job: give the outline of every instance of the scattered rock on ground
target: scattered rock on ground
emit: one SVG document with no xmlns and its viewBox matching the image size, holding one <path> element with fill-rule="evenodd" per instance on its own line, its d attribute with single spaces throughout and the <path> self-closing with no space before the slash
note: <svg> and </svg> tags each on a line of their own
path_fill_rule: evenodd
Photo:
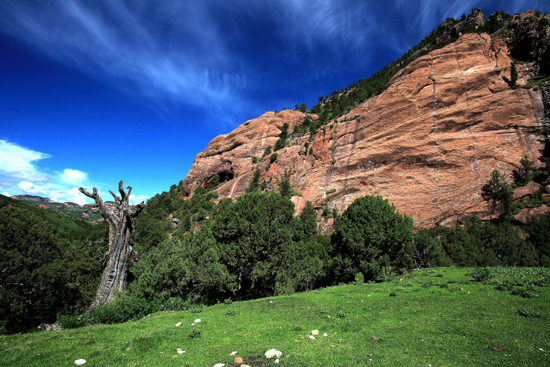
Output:
<svg viewBox="0 0 550 367">
<path fill-rule="evenodd" d="M 177 353 L 180 354 L 182 354 L 186 352 L 181 349 L 182 348 L 177 348 Z"/>
<path fill-rule="evenodd" d="M 197 319 L 193 322 L 196 323 L 202 322 L 201 321 L 201 319 Z"/>
<path fill-rule="evenodd" d="M 382 340 L 382 339 L 375 336 L 373 336 L 372 335 L 371 340 L 375 341 Z"/>
<path fill-rule="evenodd" d="M 82 365 L 86 364 L 86 360 L 82 359 L 75 360 L 75 365 Z"/>
<path fill-rule="evenodd" d="M 178 323 L 174 325 L 177 327 L 178 327 L 182 325 L 182 322 L 178 322 Z"/>
<path fill-rule="evenodd" d="M 276 357 L 278 358 L 282 356 L 282 352 L 275 349 L 269 349 L 265 354 L 266 358 L 270 359 L 274 357 Z"/>
<path fill-rule="evenodd" d="M 309 338 L 313 340 L 316 339 L 313 335 L 310 335 Z"/>
<path fill-rule="evenodd" d="M 236 354 L 237 352 L 238 351 L 234 351 L 230 353 L 230 356 L 232 356 Z"/>
<path fill-rule="evenodd" d="M 55 331 L 62 330 L 61 326 L 59 324 L 53 323 L 55 324 L 41 324 L 36 328 L 40 331 Z"/>
<path fill-rule="evenodd" d="M 317 330 L 313 330 L 309 333 L 313 336 L 315 336 L 319 334 L 319 331 Z"/>
</svg>

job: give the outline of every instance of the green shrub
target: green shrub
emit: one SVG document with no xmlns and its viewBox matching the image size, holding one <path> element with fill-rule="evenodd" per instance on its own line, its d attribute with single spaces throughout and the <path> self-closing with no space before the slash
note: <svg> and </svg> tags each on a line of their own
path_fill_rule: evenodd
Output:
<svg viewBox="0 0 550 367">
<path fill-rule="evenodd" d="M 335 260 L 341 266 L 335 271 L 349 278 L 360 271 L 369 279 L 377 279 L 385 275 L 391 275 L 391 266 L 395 269 L 412 269 L 412 261 L 410 255 L 411 248 L 413 244 L 413 236 L 412 232 L 413 222 L 411 218 L 396 212 L 395 206 L 381 197 L 366 196 L 357 199 L 339 216 L 334 221 L 334 231 L 332 237 L 335 252 L 334 256 Z"/>
<path fill-rule="evenodd" d="M 54 323 L 58 313 L 82 312 L 92 301 L 100 279 L 102 269 L 101 262 L 93 259 L 97 249 L 90 246 L 84 234 L 82 239 L 74 239 L 75 235 L 58 229 L 51 224 L 40 219 L 29 211 L 13 207 L 2 207 L 0 213 L 0 324 L 7 333 L 26 331 L 43 323 Z M 93 237 L 93 241 L 104 239 L 102 227 L 97 227 L 98 232 L 91 231 L 87 234 Z M 105 252 L 105 244 L 101 243 L 98 248 Z"/>
<path fill-rule="evenodd" d="M 363 273 L 359 272 L 355 275 L 355 283 L 358 285 L 363 285 L 364 283 L 364 277 Z"/>
<path fill-rule="evenodd" d="M 540 318 L 541 316 L 540 312 L 523 309 L 521 309 L 516 312 L 516 315 L 526 317 Z"/>
</svg>

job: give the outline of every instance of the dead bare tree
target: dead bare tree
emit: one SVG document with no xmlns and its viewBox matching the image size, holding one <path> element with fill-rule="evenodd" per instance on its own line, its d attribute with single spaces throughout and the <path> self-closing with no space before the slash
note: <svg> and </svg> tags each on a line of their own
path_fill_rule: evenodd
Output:
<svg viewBox="0 0 550 367">
<path fill-rule="evenodd" d="M 134 227 L 136 218 L 144 208 L 144 202 L 137 205 L 129 205 L 129 198 L 132 188 L 131 186 L 127 186 L 128 192 L 124 193 L 123 182 L 121 179 L 118 186 L 121 197 L 119 197 L 110 190 L 108 191 L 112 194 L 117 205 L 117 211 L 116 213 L 106 205 L 98 194 L 97 189 L 93 187 L 93 192 L 91 195 L 84 187 L 79 189 L 82 194 L 95 200 L 95 204 L 90 204 L 87 208 L 93 207 L 98 208 L 100 213 L 109 225 L 109 250 L 107 264 L 102 275 L 100 284 L 96 292 L 96 296 L 90 308 L 93 308 L 113 301 L 117 294 L 116 290 L 123 292 L 126 288 L 126 275 L 129 262 L 135 252 L 129 243 L 130 235 Z"/>
</svg>

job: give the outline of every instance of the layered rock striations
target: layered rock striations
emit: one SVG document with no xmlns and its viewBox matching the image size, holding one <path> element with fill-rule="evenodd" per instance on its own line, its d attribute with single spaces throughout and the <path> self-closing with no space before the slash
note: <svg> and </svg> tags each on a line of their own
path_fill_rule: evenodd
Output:
<svg viewBox="0 0 550 367">
<path fill-rule="evenodd" d="M 275 145 L 284 123 L 288 123 L 290 133 L 306 116 L 297 111 L 268 112 L 256 119 L 248 121 L 229 134 L 216 137 L 209 143 L 204 152 L 198 154 L 182 185 L 182 196 L 191 196 L 197 186 L 206 186 L 213 175 L 218 174 L 223 182 L 216 190 L 221 197 L 235 198 L 243 194 L 251 181 L 256 167 L 262 171 L 260 182 L 266 180 L 273 189 L 287 171 L 293 190 L 301 194 L 293 197 L 298 214 L 308 199 L 320 209 L 326 205 L 341 212 L 357 198 L 366 195 L 380 195 L 393 203 L 399 211 L 412 217 L 416 227 L 430 227 L 436 224 L 451 225 L 464 215 L 490 216 L 495 214 L 495 207 L 482 198 L 481 189 L 495 168 L 508 175 L 518 167 L 520 159 L 526 155 L 537 164 L 544 144 L 543 129 L 545 114 L 540 92 L 524 89 L 511 89 L 509 84 L 511 64 L 506 43 L 485 34 L 466 34 L 447 46 L 416 59 L 391 79 L 385 92 L 365 102 L 345 116 L 317 131 L 311 142 L 308 135 L 289 139 L 286 147 L 278 151 L 278 159 L 270 165 L 268 155 L 255 164 L 252 157 L 262 157 L 266 147 Z M 519 84 L 525 83 L 520 72 Z"/>
</svg>

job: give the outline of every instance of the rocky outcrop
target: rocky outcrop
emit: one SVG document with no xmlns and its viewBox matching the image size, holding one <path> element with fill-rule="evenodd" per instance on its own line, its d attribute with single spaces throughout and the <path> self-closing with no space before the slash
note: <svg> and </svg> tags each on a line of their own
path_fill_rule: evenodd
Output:
<svg viewBox="0 0 550 367">
<path fill-rule="evenodd" d="M 484 218 L 495 214 L 493 205 L 482 198 L 481 189 L 495 168 L 508 175 L 518 168 L 520 159 L 526 155 L 538 164 L 544 143 L 543 130 L 545 115 L 541 93 L 526 89 L 511 89 L 507 82 L 510 78 L 511 64 L 506 43 L 485 34 L 465 34 L 452 44 L 416 59 L 391 79 L 385 92 L 367 101 L 337 121 L 318 130 L 311 142 L 308 135 L 290 137 L 286 147 L 280 150 L 276 162 L 270 165 L 268 156 L 254 164 L 253 157 L 262 157 L 265 148 L 276 143 L 282 124 L 289 123 L 291 132 L 306 116 L 299 111 L 268 112 L 256 119 L 248 121 L 229 134 L 214 138 L 202 153 L 198 154 L 182 185 L 182 196 L 189 197 L 197 186 L 206 186 L 213 175 L 218 174 L 223 182 L 216 190 L 221 197 L 235 198 L 244 193 L 257 167 L 262 171 L 260 182 L 266 180 L 273 189 L 287 170 L 293 189 L 301 194 L 293 197 L 298 214 L 309 199 L 320 210 L 325 204 L 341 212 L 357 198 L 366 195 L 380 195 L 394 203 L 398 210 L 412 217 L 416 227 L 429 227 L 436 224 L 453 225 L 461 216 L 476 214 Z M 520 72 L 519 84 L 527 82 Z"/>
</svg>

